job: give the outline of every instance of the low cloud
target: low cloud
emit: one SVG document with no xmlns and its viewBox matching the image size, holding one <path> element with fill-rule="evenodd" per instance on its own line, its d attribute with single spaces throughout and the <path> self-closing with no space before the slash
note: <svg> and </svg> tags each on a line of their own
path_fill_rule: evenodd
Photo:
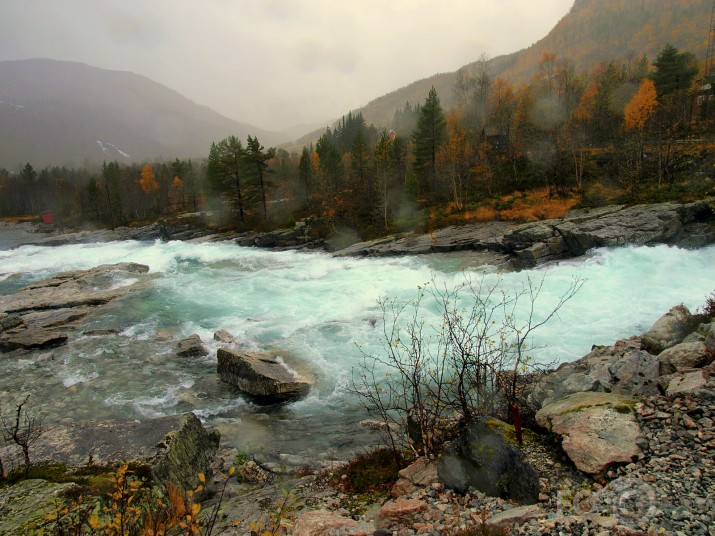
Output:
<svg viewBox="0 0 715 536">
<path fill-rule="evenodd" d="M 383 94 L 435 73 L 452 71 L 479 58 L 484 53 L 491 57 L 525 48 L 543 36 L 567 13 L 574 0 L 451 0 L 440 3 L 428 0 L 362 0 L 358 2 L 338 2 L 331 0 L 209 0 L 199 3 L 192 0 L 153 0 L 149 2 L 129 2 L 117 0 L 93 0 L 91 10 L 83 0 L 4 0 L 0 29 L 0 61 L 38 57 L 84 62 L 98 67 L 130 71 L 144 75 L 241 122 L 276 130 L 300 123 L 327 122 Z"/>
</svg>

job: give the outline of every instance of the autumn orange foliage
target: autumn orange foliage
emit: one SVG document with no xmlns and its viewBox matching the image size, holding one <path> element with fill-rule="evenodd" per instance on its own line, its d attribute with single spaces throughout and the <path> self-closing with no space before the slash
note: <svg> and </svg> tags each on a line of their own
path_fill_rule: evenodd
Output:
<svg viewBox="0 0 715 536">
<path fill-rule="evenodd" d="M 159 188 L 159 186 L 155 179 L 155 174 L 150 164 L 146 164 L 142 170 L 141 175 L 139 180 L 139 184 L 144 192 L 148 194 L 151 193 Z"/>
<path fill-rule="evenodd" d="M 657 95 L 654 82 L 646 77 L 641 84 L 638 91 L 626 106 L 624 112 L 624 127 L 628 130 L 633 130 L 642 129 L 655 111 L 657 106 Z"/>
<path fill-rule="evenodd" d="M 451 219 L 453 223 L 483 222 L 496 220 L 526 222 L 563 217 L 566 213 L 579 203 L 580 199 L 576 194 L 568 197 L 558 197 L 550 196 L 546 188 L 527 191 L 523 194 L 518 192 L 508 196 L 504 196 L 498 200 L 493 200 L 474 209 L 456 214 L 452 214 Z M 509 208 L 501 209 L 495 208 L 499 205 L 509 205 Z"/>
</svg>

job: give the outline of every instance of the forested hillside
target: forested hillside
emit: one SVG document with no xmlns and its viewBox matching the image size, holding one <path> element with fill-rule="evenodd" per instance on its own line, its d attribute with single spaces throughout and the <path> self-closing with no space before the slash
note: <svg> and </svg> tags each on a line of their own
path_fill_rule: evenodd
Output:
<svg viewBox="0 0 715 536">
<path fill-rule="evenodd" d="M 486 59 L 489 73 L 492 78 L 502 77 L 513 83 L 527 83 L 537 70 L 539 59 L 546 53 L 553 53 L 560 59 L 570 59 L 578 70 L 587 71 L 602 61 L 623 60 L 638 54 L 653 59 L 665 44 L 671 43 L 678 48 L 691 51 L 700 61 L 705 59 L 712 6 L 712 0 L 577 0 L 568 14 L 564 16 L 548 35 L 530 47 L 512 54 Z M 431 87 L 435 87 L 445 107 L 450 108 L 454 103 L 452 89 L 457 73 L 439 73 L 378 98 L 358 110 L 368 123 L 389 127 L 396 111 L 408 102 L 414 105 L 423 102 Z M 475 62 L 463 67 L 467 72 L 481 67 L 482 62 L 477 60 L 483 51 L 474 50 Z M 309 142 L 316 134 L 304 138 Z"/>
</svg>

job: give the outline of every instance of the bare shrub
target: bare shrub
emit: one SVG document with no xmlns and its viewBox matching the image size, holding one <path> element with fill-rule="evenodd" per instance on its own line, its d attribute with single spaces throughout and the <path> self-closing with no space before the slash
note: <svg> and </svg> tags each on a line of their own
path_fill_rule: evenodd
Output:
<svg viewBox="0 0 715 536">
<path fill-rule="evenodd" d="M 29 472 L 31 464 L 30 455 L 30 447 L 39 439 L 43 432 L 42 417 L 29 411 L 26 406 L 30 396 L 28 394 L 23 401 L 16 405 L 16 410 L 14 414 L 14 418 L 1 417 L 3 438 L 5 442 L 11 442 L 17 445 L 22 451 L 24 463 L 24 471 L 26 475 Z M 2 464 L 0 461 L 0 473 L 4 474 Z"/>
<path fill-rule="evenodd" d="M 477 415 L 497 415 L 501 407 L 516 405 L 523 396 L 524 383 L 519 378 L 539 368 L 528 352 L 534 349 L 530 344 L 535 331 L 557 315 L 559 311 L 578 291 L 585 281 L 576 277 L 544 314 L 537 315 L 537 304 L 545 282 L 545 274 L 539 281 L 528 277 L 522 288 L 511 291 L 504 290 L 502 278 L 490 279 L 485 276 L 476 280 L 468 277 L 453 290 L 434 281 L 418 288 L 417 298 L 403 304 L 394 299 L 381 300 L 383 355 L 364 355 L 361 364 L 353 373 L 353 387 L 368 412 L 386 424 L 381 430 L 392 449 L 407 447 L 417 455 L 436 456 L 441 445 L 461 423 Z M 425 312 L 430 309 L 437 312 L 437 320 L 431 324 L 426 321 Z"/>
</svg>

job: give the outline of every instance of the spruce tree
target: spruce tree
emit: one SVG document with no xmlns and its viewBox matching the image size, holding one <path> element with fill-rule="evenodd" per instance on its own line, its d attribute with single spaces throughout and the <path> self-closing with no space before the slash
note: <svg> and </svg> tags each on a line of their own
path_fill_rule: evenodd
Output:
<svg viewBox="0 0 715 536">
<path fill-rule="evenodd" d="M 264 218 L 267 222 L 267 212 L 266 185 L 264 180 L 267 169 L 267 161 L 275 157 L 276 149 L 272 148 L 265 150 L 256 137 L 252 137 L 249 135 L 247 139 L 247 145 L 245 155 L 245 160 L 254 171 L 256 175 L 261 192 L 264 214 Z"/>
<path fill-rule="evenodd" d="M 694 56 L 688 52 L 679 52 L 672 44 L 666 44 L 653 63 L 655 70 L 651 76 L 656 88 L 657 95 L 659 99 L 671 94 L 687 91 L 698 72 L 697 64 Z"/>
<path fill-rule="evenodd" d="M 415 159 L 414 168 L 423 190 L 427 187 L 430 193 L 434 193 L 436 189 L 437 177 L 437 168 L 436 164 L 438 148 L 446 141 L 446 119 L 436 91 L 432 86 L 425 103 L 420 109 L 416 127 L 412 136 L 413 150 Z"/>
<path fill-rule="evenodd" d="M 212 189 L 217 193 L 231 199 L 239 214 L 239 220 L 243 222 L 245 218 L 244 204 L 241 181 L 245 172 L 245 151 L 240 140 L 232 135 L 217 143 L 212 143 L 209 154 L 207 168 L 207 178 Z"/>
</svg>

